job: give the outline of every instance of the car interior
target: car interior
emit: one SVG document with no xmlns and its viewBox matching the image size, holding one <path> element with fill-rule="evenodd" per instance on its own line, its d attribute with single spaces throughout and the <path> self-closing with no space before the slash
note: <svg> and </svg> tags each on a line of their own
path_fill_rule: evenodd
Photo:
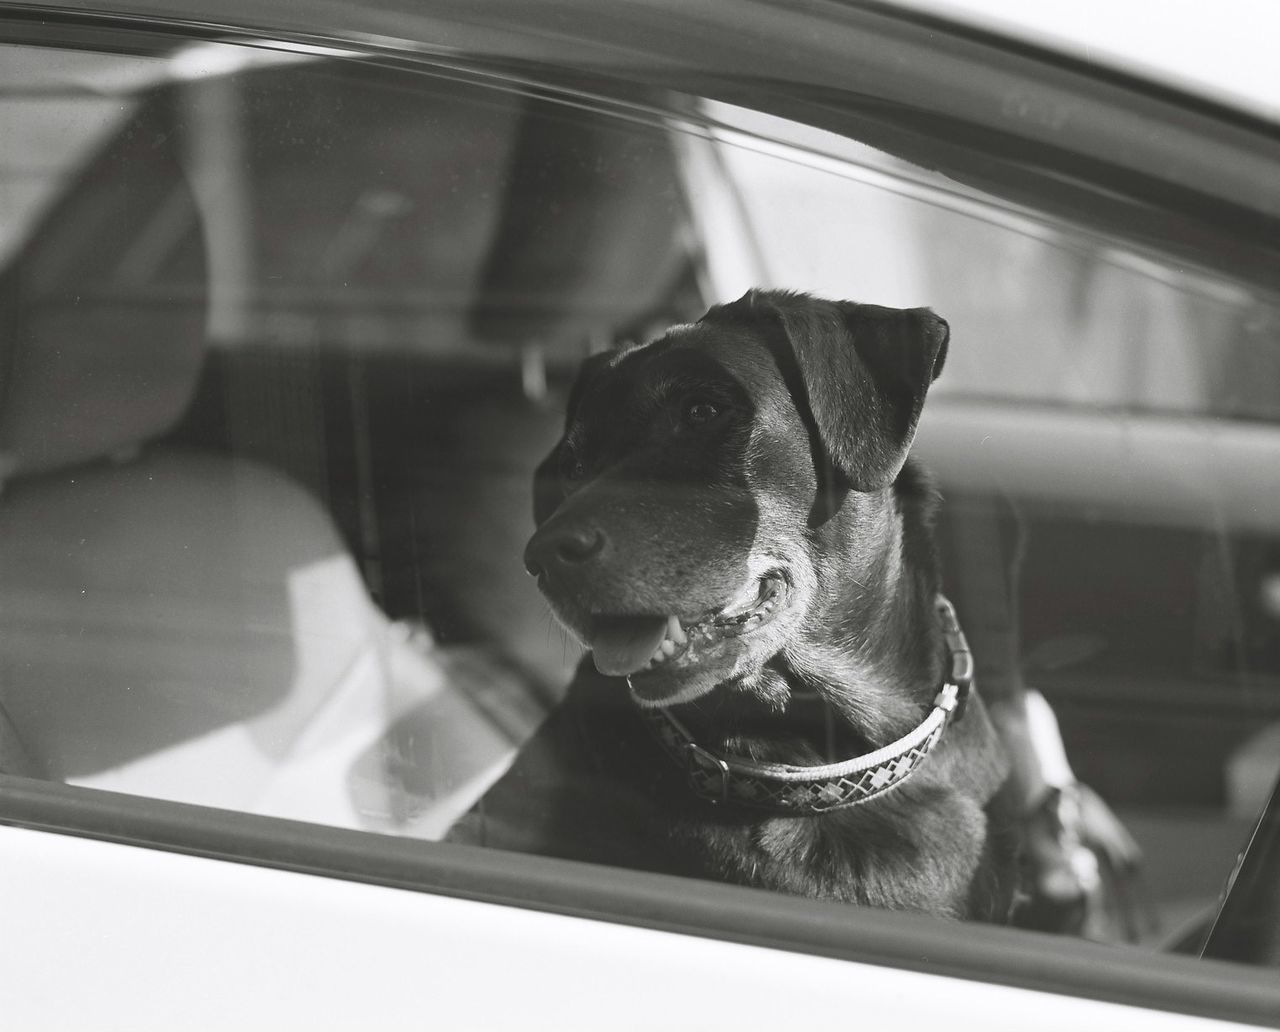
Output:
<svg viewBox="0 0 1280 1032">
<path fill-rule="evenodd" d="M 580 359 L 698 315 L 716 300 L 680 146 L 657 112 L 686 101 L 634 91 L 591 101 L 587 84 L 519 88 L 461 72 L 431 76 L 351 62 L 291 59 L 188 81 L 164 80 L 133 92 L 127 117 L 80 164 L 0 271 L 0 768 L 4 773 L 320 823 L 437 840 L 503 770 L 561 696 L 583 652 L 555 623 L 519 560 L 532 525 L 529 476 L 560 432 L 565 394 Z M 1209 523 L 1193 535 L 1112 512 L 1095 500 L 1049 504 L 1028 496 L 998 549 L 1022 548 L 1027 675 L 1055 707 L 1076 773 L 1114 805 L 1147 852 L 1157 947 L 1201 933 L 1277 771 L 1257 732 L 1277 716 L 1280 634 L 1263 603 L 1237 589 L 1280 555 L 1261 527 L 1244 534 Z M 995 487 L 960 464 L 938 476 L 963 520 L 980 519 Z M 949 578 L 986 561 L 979 540 L 944 524 Z M 1132 618 L 1115 638 L 1100 639 L 1097 584 Z M 946 462 L 946 433 L 922 431 L 924 445 Z M 1234 687 L 1218 692 L 1188 683 L 1188 669 Z M 1142 685 L 1173 684 L 1159 701 Z"/>
</svg>

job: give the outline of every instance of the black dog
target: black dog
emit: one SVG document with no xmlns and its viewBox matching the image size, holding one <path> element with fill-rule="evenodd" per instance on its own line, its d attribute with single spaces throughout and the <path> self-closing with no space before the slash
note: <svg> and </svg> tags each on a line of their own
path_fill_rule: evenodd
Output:
<svg viewBox="0 0 1280 1032">
<path fill-rule="evenodd" d="M 931 527 L 935 493 L 906 457 L 928 387 L 944 365 L 948 325 L 927 309 L 896 310 L 780 292 L 755 291 L 643 346 L 590 358 L 572 390 L 563 438 L 535 474 L 535 532 L 524 559 L 560 619 L 591 650 L 564 702 L 452 837 L 515 849 L 730 881 L 816 897 L 997 921 L 1008 917 L 1015 881 L 1013 851 L 995 826 L 1007 762 L 979 700 L 966 701 L 969 655 L 940 588 Z"/>
</svg>

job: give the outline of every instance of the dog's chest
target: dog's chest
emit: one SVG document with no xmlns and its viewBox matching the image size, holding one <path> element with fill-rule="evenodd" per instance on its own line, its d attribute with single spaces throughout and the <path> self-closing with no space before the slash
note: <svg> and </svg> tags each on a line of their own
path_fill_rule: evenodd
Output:
<svg viewBox="0 0 1280 1032">
<path fill-rule="evenodd" d="M 685 771 L 660 745 L 645 721 L 629 705 L 581 709 L 575 722 L 578 742 L 593 766 L 594 809 L 612 828 L 595 823 L 595 842 L 611 854 L 609 861 L 680 875 L 701 877 L 813 898 L 963 916 L 970 883 L 981 860 L 986 818 L 973 803 L 928 776 L 878 799 L 833 812 L 796 817 L 733 803 L 712 803 L 694 794 Z M 581 827 L 583 813 L 563 813 L 570 824 Z"/>
</svg>

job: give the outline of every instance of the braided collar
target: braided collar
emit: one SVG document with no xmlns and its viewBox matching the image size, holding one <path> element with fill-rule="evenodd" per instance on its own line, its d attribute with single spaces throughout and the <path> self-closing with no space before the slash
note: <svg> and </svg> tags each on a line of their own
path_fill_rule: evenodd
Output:
<svg viewBox="0 0 1280 1032">
<path fill-rule="evenodd" d="M 938 744 L 949 721 L 961 718 L 972 684 L 973 659 L 951 603 L 941 595 L 936 596 L 936 609 L 949 655 L 948 673 L 928 715 L 907 734 L 875 751 L 833 764 L 806 766 L 758 761 L 735 755 L 718 755 L 699 745 L 681 721 L 665 708 L 648 708 L 641 711 L 664 750 L 684 768 L 693 793 L 712 802 L 732 802 L 794 814 L 816 814 L 853 806 L 885 793 L 907 779 Z"/>
</svg>

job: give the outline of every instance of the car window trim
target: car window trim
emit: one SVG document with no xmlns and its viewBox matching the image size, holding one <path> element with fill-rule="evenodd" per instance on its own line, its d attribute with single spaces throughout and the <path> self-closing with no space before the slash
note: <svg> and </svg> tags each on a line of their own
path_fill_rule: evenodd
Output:
<svg viewBox="0 0 1280 1032">
<path fill-rule="evenodd" d="M 348 48 L 377 60 L 439 66 L 457 64 L 537 78 L 549 68 L 623 84 L 681 91 L 759 110 L 852 137 L 1019 205 L 1031 205 L 1097 231 L 1106 231 L 1195 266 L 1227 274 L 1271 291 L 1280 280 L 1280 126 L 1152 82 L 1101 69 L 1029 44 L 868 4 L 822 7 L 823 39 L 809 38 L 776 3 L 757 1 L 734 13 L 708 12 L 681 34 L 668 27 L 679 15 L 679 0 L 654 0 L 612 8 L 583 4 L 580 18 L 549 34 L 542 4 L 502 4 L 479 11 L 442 0 L 428 9 L 404 0 L 310 11 L 304 1 L 284 12 L 243 1 L 221 11 L 214 23 L 188 0 L 134 0 L 128 18 L 113 14 L 106 0 L 76 12 L 30 0 L 18 7 L 0 9 L 0 28 L 17 26 L 37 13 L 45 30 L 93 26 L 266 46 Z M 796 54 L 770 43 L 770 76 L 762 77 L 756 37 L 765 31 L 806 41 Z"/>
<path fill-rule="evenodd" d="M 826 903 L 733 886 L 485 848 L 396 837 L 111 792 L 0 774 L 0 824 L 183 854 L 721 940 L 1161 1010 L 1268 1025 L 1280 1021 L 1280 986 L 1271 973 L 1240 965 L 1107 947 L 1055 936 Z"/>
</svg>

